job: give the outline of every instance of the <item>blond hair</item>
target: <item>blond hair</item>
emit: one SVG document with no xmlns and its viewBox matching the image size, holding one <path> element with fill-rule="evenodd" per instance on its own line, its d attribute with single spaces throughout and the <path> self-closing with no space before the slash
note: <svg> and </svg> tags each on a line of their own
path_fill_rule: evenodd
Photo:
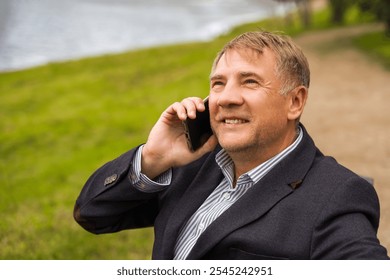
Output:
<svg viewBox="0 0 390 280">
<path fill-rule="evenodd" d="M 276 74 L 281 79 L 282 85 L 280 92 L 283 96 L 296 87 L 302 85 L 309 89 L 310 79 L 310 71 L 308 62 L 300 47 L 293 42 L 290 37 L 280 34 L 263 31 L 258 31 L 254 32 L 247 32 L 240 35 L 227 43 L 219 53 L 215 59 L 211 70 L 214 71 L 223 54 L 232 49 L 251 49 L 256 51 L 259 53 L 263 53 L 263 48 L 269 48 L 275 54 L 276 60 Z"/>
</svg>

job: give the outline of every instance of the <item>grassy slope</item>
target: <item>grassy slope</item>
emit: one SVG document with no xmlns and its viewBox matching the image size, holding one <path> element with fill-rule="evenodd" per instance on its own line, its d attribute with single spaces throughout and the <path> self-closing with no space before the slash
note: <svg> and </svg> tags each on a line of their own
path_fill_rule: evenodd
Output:
<svg viewBox="0 0 390 280">
<path fill-rule="evenodd" d="M 0 259 L 150 259 L 153 236 L 153 229 L 143 229 L 108 235 L 94 236 L 84 231 L 73 221 L 72 212 L 74 202 L 84 182 L 96 168 L 132 147 L 145 141 L 149 130 L 161 112 L 168 104 L 188 96 L 206 96 L 208 92 L 208 77 L 211 63 L 218 50 L 228 39 L 244 31 L 257 29 L 261 27 L 270 30 L 282 30 L 290 34 L 300 33 L 302 29 L 293 18 L 287 29 L 285 20 L 276 19 L 241 26 L 226 35 L 206 43 L 196 43 L 155 48 L 70 62 L 54 64 L 23 71 L 0 74 L 0 177 L 2 184 L 0 191 L 0 210 L 2 214 L 0 221 Z M 325 21 L 328 15 L 326 11 L 316 15 L 314 26 L 320 28 L 326 27 Z M 388 41 L 385 48 L 389 49 Z"/>
<path fill-rule="evenodd" d="M 92 171 L 100 165 L 146 139 L 148 131 L 166 105 L 187 95 L 206 95 L 209 62 L 214 54 L 209 47 L 201 44 L 190 45 L 148 50 L 61 64 L 55 64 L 26 71 L 0 75 L 1 104 L 0 109 L 1 127 L 0 146 L 2 187 L 0 191 L 0 211 L 5 214 L 0 222 L 1 258 L 106 258 L 122 256 L 126 258 L 145 258 L 143 251 L 124 249 L 123 244 L 150 243 L 151 235 L 149 231 L 105 237 L 94 237 L 81 231 L 72 220 L 72 209 L 74 201 L 82 185 Z"/>
</svg>

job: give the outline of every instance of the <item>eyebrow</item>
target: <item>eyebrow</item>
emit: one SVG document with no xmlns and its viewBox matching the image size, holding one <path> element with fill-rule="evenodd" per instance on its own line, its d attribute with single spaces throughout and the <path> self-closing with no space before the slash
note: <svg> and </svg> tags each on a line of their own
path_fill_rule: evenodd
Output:
<svg viewBox="0 0 390 280">
<path fill-rule="evenodd" d="M 253 72 L 240 72 L 240 77 L 245 78 L 250 77 L 254 77 L 261 81 L 265 80 L 260 76 L 257 74 Z"/>
<path fill-rule="evenodd" d="M 224 78 L 224 76 L 222 75 L 216 74 L 218 75 L 214 75 L 210 76 L 210 80 L 219 80 Z"/>
<path fill-rule="evenodd" d="M 259 80 L 260 82 L 264 82 L 264 79 L 259 75 L 254 72 L 249 72 L 243 71 L 239 73 L 240 78 L 244 78 L 253 77 Z M 227 79 L 226 78 L 226 76 L 221 74 L 218 74 L 210 76 L 210 81 L 217 80 Z"/>
<path fill-rule="evenodd" d="M 259 78 L 257 79 L 262 79 L 259 75 L 253 72 L 240 72 L 239 75 L 241 77 L 249 77 L 253 76 Z M 219 74 L 215 74 L 217 75 L 212 75 L 210 76 L 210 80 L 221 79 L 225 78 L 225 75 Z"/>
</svg>

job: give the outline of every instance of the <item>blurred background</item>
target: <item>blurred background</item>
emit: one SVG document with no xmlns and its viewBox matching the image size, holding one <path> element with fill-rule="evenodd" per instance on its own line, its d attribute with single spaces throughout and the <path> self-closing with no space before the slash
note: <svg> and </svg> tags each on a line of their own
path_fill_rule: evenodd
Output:
<svg viewBox="0 0 390 280">
<path fill-rule="evenodd" d="M 188 96 L 206 97 L 208 93 L 208 78 L 212 62 L 219 49 L 229 40 L 242 32 L 263 29 L 271 31 L 281 31 L 292 36 L 303 49 L 309 60 L 312 76 L 309 99 L 302 121 L 321 150 L 358 174 L 372 178 L 381 203 L 381 220 L 378 235 L 383 245 L 390 249 L 390 114 L 388 108 L 390 101 L 390 2 L 386 0 L 190 0 L 186 1 L 172 0 L 68 0 L 0 0 L 0 181 L 0 259 L 150 259 L 153 240 L 153 229 L 149 228 L 96 236 L 85 231 L 74 222 L 72 215 L 74 203 L 84 183 L 97 168 L 136 145 L 145 142 L 149 131 L 161 113 L 169 104 Z"/>
<path fill-rule="evenodd" d="M 283 14 L 294 7 L 292 2 L 282 5 L 275 1 L 259 0 L 224 1 L 220 0 L 159 0 L 70 0 L 66 1 L 56 0 L 2 0 L 0 6 L 1 23 L 0 36 L 2 44 L 0 46 L 0 70 L 19 69 L 54 61 L 65 60 L 106 53 L 121 52 L 131 49 L 137 49 L 145 47 L 189 41 L 202 41 L 209 40 L 222 33 L 226 32 L 233 26 L 246 22 L 254 21 L 267 17 Z"/>
</svg>

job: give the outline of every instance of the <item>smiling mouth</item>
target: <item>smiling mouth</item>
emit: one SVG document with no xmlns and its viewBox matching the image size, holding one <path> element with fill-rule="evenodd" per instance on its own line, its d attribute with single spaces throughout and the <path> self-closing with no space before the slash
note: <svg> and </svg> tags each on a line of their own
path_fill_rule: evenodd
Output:
<svg viewBox="0 0 390 280">
<path fill-rule="evenodd" d="M 225 118 L 224 123 L 229 124 L 240 124 L 247 123 L 248 121 L 241 119 L 226 119 Z"/>
</svg>

